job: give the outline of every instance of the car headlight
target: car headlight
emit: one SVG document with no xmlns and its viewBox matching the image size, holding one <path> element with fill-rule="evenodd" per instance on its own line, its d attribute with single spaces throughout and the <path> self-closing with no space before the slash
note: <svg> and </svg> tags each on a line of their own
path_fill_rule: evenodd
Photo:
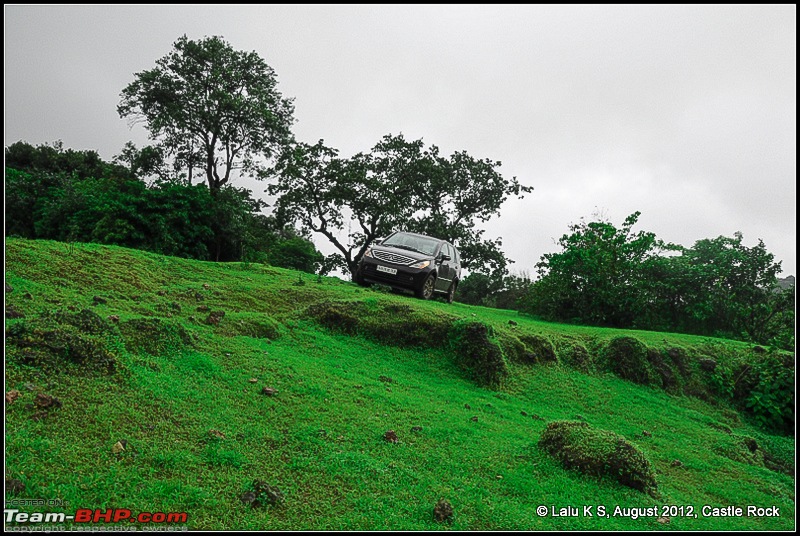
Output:
<svg viewBox="0 0 800 536">
<path fill-rule="evenodd" d="M 421 269 L 423 269 L 427 267 L 431 264 L 431 260 L 424 260 L 411 265 L 410 264 L 410 268 Z"/>
<path fill-rule="evenodd" d="M 364 257 L 367 257 L 374 258 L 372 254 L 371 248 L 368 248 L 364 253 Z"/>
</svg>

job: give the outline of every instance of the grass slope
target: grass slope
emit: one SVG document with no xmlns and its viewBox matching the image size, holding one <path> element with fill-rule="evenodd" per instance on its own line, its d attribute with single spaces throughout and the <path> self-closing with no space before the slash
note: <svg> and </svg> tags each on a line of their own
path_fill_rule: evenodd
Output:
<svg viewBox="0 0 800 536">
<path fill-rule="evenodd" d="M 507 311 L 432 302 L 360 288 L 339 280 L 257 265 L 198 262 L 108 246 L 8 239 L 6 249 L 6 389 L 20 394 L 6 405 L 6 482 L 18 479 L 25 488 L 5 496 L 66 500 L 68 508 L 21 506 L 22 511 L 67 511 L 83 508 L 128 508 L 135 512 L 187 512 L 190 529 L 338 530 L 791 530 L 795 528 L 794 438 L 768 435 L 726 403 L 702 392 L 686 397 L 690 381 L 679 392 L 633 383 L 585 362 L 599 357 L 613 338 L 631 334 L 651 350 L 683 349 L 690 360 L 712 355 L 720 364 L 750 351 L 750 345 L 690 336 L 569 326 L 538 322 Z M 587 476 L 565 468 L 537 445 L 548 421 L 578 420 L 628 439 L 652 464 L 660 494 L 657 499 L 606 478 Z M 476 383 L 438 327 L 449 322 L 483 321 L 507 355 L 505 377 L 494 387 Z M 702 506 L 779 507 L 777 517 L 705 517 Z M 257 479 L 279 489 L 285 500 L 277 505 L 251 506 L 240 500 Z M 520 341 L 550 340 L 556 360 L 509 358 Z M 582 516 L 584 505 L 645 509 L 641 515 Z M 432 509 L 439 499 L 448 499 L 455 512 L 450 524 L 435 522 Z M 580 508 L 578 517 L 538 515 L 538 506 Z M 328 328 L 313 313 L 320 303 L 339 304 Z M 392 344 L 392 331 L 362 331 L 404 320 L 401 344 Z M 349 302 L 365 323 L 345 329 Z M 692 506 L 695 517 L 662 511 L 665 505 Z M 409 317 L 431 327 L 409 336 Z M 45 395 L 57 397 L 62 406 L 48 405 Z M 397 443 L 383 438 L 388 430 L 396 431 Z M 261 393 L 265 386 L 276 390 L 272 397 Z"/>
</svg>

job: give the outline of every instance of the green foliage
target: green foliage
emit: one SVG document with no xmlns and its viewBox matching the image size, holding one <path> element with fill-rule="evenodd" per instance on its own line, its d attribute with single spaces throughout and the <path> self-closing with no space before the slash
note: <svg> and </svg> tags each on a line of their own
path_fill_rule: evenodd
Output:
<svg viewBox="0 0 800 536">
<path fill-rule="evenodd" d="M 120 116 L 144 121 L 152 139 L 159 140 L 161 151 L 175 158 L 175 166 L 186 168 L 189 174 L 195 169 L 203 170 L 210 191 L 215 194 L 230 180 L 232 171 L 239 169 L 254 174 L 258 171 L 260 158 L 271 156 L 290 140 L 294 109 L 291 99 L 286 99 L 276 90 L 277 81 L 274 71 L 257 53 L 237 51 L 221 37 L 215 36 L 193 41 L 184 35 L 175 42 L 172 51 L 156 61 L 156 67 L 136 74 L 135 80 L 122 90 L 118 112 Z"/>
<path fill-rule="evenodd" d="M 790 356 L 773 353 L 766 353 L 763 358 L 755 363 L 754 372 L 757 377 L 757 382 L 750 393 L 746 400 L 745 405 L 753 414 L 756 420 L 767 429 L 775 430 L 784 433 L 793 433 L 795 425 L 795 363 Z"/>
<path fill-rule="evenodd" d="M 453 242 L 462 253 L 464 268 L 504 273 L 508 261 L 500 250 L 501 240 L 485 240 L 476 225 L 499 213 L 500 207 L 509 195 L 522 196 L 532 189 L 520 185 L 516 179 L 507 180 L 498 173 L 499 162 L 475 159 L 463 151 L 455 153 L 448 158 L 442 157 L 435 145 L 426 149 L 422 140 L 408 141 L 402 136 L 385 135 L 368 153 L 360 153 L 350 158 L 340 158 L 337 150 L 325 146 L 323 140 L 314 145 L 298 143 L 283 153 L 270 173 L 278 180 L 268 188 L 270 195 L 278 196 L 277 210 L 282 220 L 298 222 L 302 227 L 324 235 L 337 248 L 337 258 L 353 273 L 366 250 L 374 240 L 395 230 L 420 232 Z M 340 240 L 337 233 L 348 227 L 347 239 Z"/>
<path fill-rule="evenodd" d="M 549 320 L 582 324 L 654 330 L 666 330 L 740 339 L 791 349 L 794 345 L 794 287 L 779 290 L 777 280 L 780 267 L 761 241 L 751 249 L 742 244 L 742 234 L 697 241 L 691 249 L 660 242 L 653 233 L 632 230 L 640 214 L 636 212 L 628 217 L 619 228 L 607 221 L 582 222 L 570 226 L 571 234 L 565 234 L 559 241 L 562 251 L 544 255 L 537 265 L 540 277 L 518 301 L 521 311 Z"/>
<path fill-rule="evenodd" d="M 280 224 L 274 217 L 261 214 L 264 203 L 254 199 L 248 190 L 224 186 L 213 197 L 207 187 L 160 180 L 148 186 L 138 178 L 126 175 L 125 169 L 113 176 L 85 176 L 86 173 L 114 172 L 118 167 L 99 161 L 94 166 L 79 166 L 64 156 L 82 154 L 47 146 L 33 147 L 19 142 L 6 149 L 6 156 L 19 165 L 32 166 L 22 170 L 6 167 L 6 235 L 30 238 L 47 238 L 70 242 L 92 242 L 125 246 L 169 255 L 205 260 L 262 262 L 314 272 L 322 262 L 322 256 L 308 239 L 291 227 Z M 18 153 L 31 153 L 37 157 L 21 158 Z"/>
<path fill-rule="evenodd" d="M 565 468 L 577 470 L 585 474 L 601 477 L 606 476 L 616 480 L 621 484 L 638 490 L 654 497 L 658 497 L 658 489 L 653 469 L 649 461 L 640 450 L 621 436 L 611 431 L 592 428 L 588 423 L 577 421 L 556 421 L 548 424 L 539 441 L 539 446 L 549 454 L 559 460 Z"/>
</svg>

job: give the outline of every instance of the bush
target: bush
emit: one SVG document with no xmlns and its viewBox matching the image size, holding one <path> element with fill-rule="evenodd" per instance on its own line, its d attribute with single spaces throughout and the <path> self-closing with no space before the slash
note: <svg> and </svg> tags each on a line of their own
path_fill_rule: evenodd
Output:
<svg viewBox="0 0 800 536">
<path fill-rule="evenodd" d="M 578 470 L 584 474 L 601 477 L 605 476 L 616 480 L 621 484 L 638 490 L 654 497 L 658 496 L 657 485 L 651 465 L 643 453 L 621 436 L 611 431 L 594 429 L 588 423 L 577 421 L 557 421 L 548 424 L 539 441 L 539 446 L 546 452 L 560 461 L 565 468 Z"/>
</svg>

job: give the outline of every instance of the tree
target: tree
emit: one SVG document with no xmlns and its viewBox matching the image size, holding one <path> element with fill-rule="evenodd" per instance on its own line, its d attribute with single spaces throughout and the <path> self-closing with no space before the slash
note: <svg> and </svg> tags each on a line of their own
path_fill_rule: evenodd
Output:
<svg viewBox="0 0 800 536">
<path fill-rule="evenodd" d="M 476 228 L 477 222 L 485 222 L 499 212 L 499 208 L 509 195 L 522 196 L 533 189 L 519 184 L 515 177 L 509 181 L 497 172 L 500 162 L 474 159 L 465 152 L 455 153 L 448 158 L 442 157 L 434 144 L 426 149 L 422 140 L 408 141 L 401 135 L 386 135 L 367 153 L 359 153 L 350 158 L 340 158 L 337 150 L 325 146 L 322 140 L 314 145 L 299 143 L 281 155 L 271 172 L 277 181 L 269 187 L 269 194 L 278 196 L 277 212 L 288 221 L 296 221 L 309 230 L 322 234 L 336 247 L 339 266 L 354 273 L 365 251 L 376 239 L 397 230 L 417 231 L 451 241 L 460 249 L 465 268 L 504 272 L 508 261 L 499 249 L 500 240 L 482 239 L 483 231 Z M 343 239 L 339 234 L 346 229 L 348 234 Z"/>
<path fill-rule="evenodd" d="M 654 259 L 665 246 L 653 233 L 631 231 L 641 213 L 636 212 L 627 217 L 620 228 L 605 220 L 570 224 L 570 233 L 562 236 L 557 243 L 563 248 L 561 252 L 544 254 L 537 267 L 540 278 L 532 285 L 523 305 L 525 310 L 552 320 L 616 327 L 631 327 L 646 301 L 641 293 L 649 286 L 643 278 L 643 267 Z"/>
<path fill-rule="evenodd" d="M 156 62 L 156 68 L 137 73 L 133 82 L 123 89 L 118 111 L 121 117 L 130 118 L 135 122 L 144 121 L 152 139 L 158 140 L 166 155 L 176 158 L 176 164 L 187 169 L 190 184 L 193 168 L 203 170 L 211 195 L 216 195 L 229 180 L 233 171 L 239 169 L 248 174 L 255 174 L 262 165 L 260 157 L 271 157 L 290 140 L 294 109 L 292 99 L 286 99 L 276 90 L 277 81 L 273 70 L 257 53 L 236 51 L 219 36 L 208 37 L 198 41 L 190 40 L 185 35 L 174 42 L 174 49 Z"/>
</svg>

